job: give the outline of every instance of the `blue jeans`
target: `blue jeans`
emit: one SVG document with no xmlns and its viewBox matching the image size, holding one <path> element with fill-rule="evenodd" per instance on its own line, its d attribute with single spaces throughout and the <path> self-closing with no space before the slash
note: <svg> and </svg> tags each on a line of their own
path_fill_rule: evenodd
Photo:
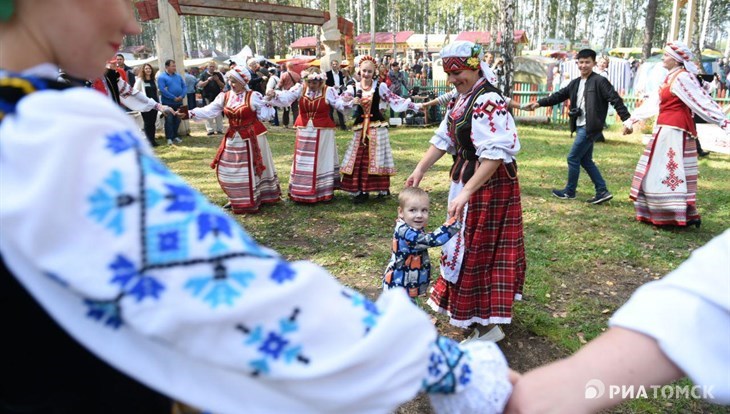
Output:
<svg viewBox="0 0 730 414">
<path fill-rule="evenodd" d="M 596 190 L 596 195 L 608 190 L 606 184 L 598 168 L 593 161 L 592 157 L 594 144 L 592 140 L 588 139 L 586 135 L 586 129 L 583 125 L 582 127 L 577 127 L 575 140 L 567 158 L 568 168 L 568 181 L 564 191 L 570 195 L 575 195 L 576 190 L 580 173 L 580 167 L 582 166 L 588 174 L 594 185 Z"/>
<path fill-rule="evenodd" d="M 166 139 L 171 140 L 177 136 L 178 129 L 182 120 L 178 117 L 170 114 L 166 114 L 165 119 L 165 135 Z M 175 111 L 176 111 L 183 105 L 179 102 L 174 102 L 176 103 L 165 104 L 170 107 Z"/>
</svg>

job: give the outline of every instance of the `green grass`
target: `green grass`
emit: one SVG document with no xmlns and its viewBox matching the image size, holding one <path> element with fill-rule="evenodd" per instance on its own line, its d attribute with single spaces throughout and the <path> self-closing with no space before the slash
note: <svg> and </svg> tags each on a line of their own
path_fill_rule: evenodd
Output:
<svg viewBox="0 0 730 414">
<path fill-rule="evenodd" d="M 615 198 L 604 205 L 593 206 L 582 201 L 594 195 L 593 185 L 582 171 L 576 200 L 563 201 L 550 196 L 550 189 L 564 186 L 567 173 L 566 157 L 573 140 L 566 128 L 519 126 L 522 150 L 518 156 L 528 266 L 524 299 L 515 306 L 514 319 L 516 325 L 547 339 L 569 353 L 581 347 L 582 339 L 590 340 L 605 330 L 607 320 L 638 286 L 662 276 L 685 260 L 692 251 L 723 231 L 730 222 L 730 156 L 715 154 L 699 161 L 698 206 L 703 219 L 702 229 L 661 229 L 635 221 L 633 206 L 628 197 L 632 174 L 643 147 L 640 134 L 622 137 L 615 126 L 607 134 L 607 142 L 595 145 L 594 157 Z M 380 288 L 380 276 L 389 258 L 389 248 L 397 205 L 396 196 L 384 201 L 353 205 L 348 194 L 338 193 L 332 202 L 311 206 L 294 204 L 285 199 L 277 205 L 264 207 L 259 214 L 235 216 L 256 240 L 278 251 L 290 260 L 308 259 L 324 266 L 345 284 L 374 296 Z M 198 124 L 182 146 L 160 147 L 157 152 L 169 166 L 216 203 L 223 204 L 226 200 L 209 165 L 220 138 L 207 136 Z M 398 173 L 392 180 L 391 190 L 396 195 L 429 145 L 432 129 L 396 128 L 390 134 Z M 431 227 L 440 224 L 445 216 L 450 157 L 444 157 L 431 169 L 421 185 L 431 193 Z M 727 412 L 721 408 L 697 401 L 635 400 L 616 408 L 616 412 Z M 282 188 L 286 194 L 294 144 L 294 131 L 276 128 L 268 135 Z M 345 153 L 351 134 L 337 131 L 337 139 L 340 158 Z M 440 250 L 432 249 L 431 258 L 437 258 Z"/>
</svg>

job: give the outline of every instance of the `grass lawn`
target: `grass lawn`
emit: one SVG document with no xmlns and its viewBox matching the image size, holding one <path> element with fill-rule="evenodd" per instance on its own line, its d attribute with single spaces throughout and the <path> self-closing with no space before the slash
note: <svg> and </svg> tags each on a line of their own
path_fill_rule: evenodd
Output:
<svg viewBox="0 0 730 414">
<path fill-rule="evenodd" d="M 639 133 L 624 137 L 615 129 L 607 131 L 607 142 L 595 145 L 594 158 L 615 197 L 611 202 L 596 206 L 583 202 L 594 195 L 593 187 L 585 172 L 581 174 L 577 200 L 560 200 L 549 195 L 552 188 L 563 188 L 567 174 L 566 157 L 572 142 L 567 128 L 519 126 L 522 150 L 518 157 L 528 266 L 524 298 L 514 308 L 514 323 L 506 328 L 507 338 L 499 343 L 514 369 L 524 371 L 571 353 L 606 329 L 608 317 L 642 284 L 661 277 L 685 260 L 691 252 L 725 230 L 730 222 L 730 156 L 713 153 L 699 162 L 698 207 L 703 219 L 701 229 L 661 229 L 637 222 L 628 196 L 632 174 L 643 147 Z M 276 205 L 263 207 L 260 213 L 235 217 L 258 242 L 273 248 L 290 260 L 308 259 L 324 266 L 343 283 L 375 298 L 380 289 L 380 278 L 389 258 L 389 249 L 397 206 L 397 197 L 354 206 L 348 194 L 338 193 L 332 202 L 312 206 L 295 204 L 286 199 Z M 167 165 L 216 203 L 224 204 L 226 200 L 209 165 L 216 151 L 221 136 L 207 137 L 201 124 L 192 124 L 194 134 L 178 146 L 160 146 L 157 152 Z M 391 140 L 398 173 L 392 180 L 391 191 L 396 194 L 429 145 L 432 129 L 411 129 L 400 127 L 391 131 Z M 434 166 L 421 184 L 432 196 L 430 229 L 440 224 L 445 217 L 450 157 L 445 157 Z M 694 400 L 648 400 L 632 400 L 611 412 L 730 412 L 723 408 Z M 294 145 L 294 131 L 272 127 L 269 138 L 283 192 L 287 189 Z M 460 341 L 467 334 L 439 318 L 438 328 L 442 333 Z M 339 156 L 343 155 L 351 137 L 349 133 L 337 132 Z M 428 409 L 422 401 L 401 412 L 423 412 Z M 437 261 L 440 249 L 431 249 L 432 261 Z"/>
</svg>

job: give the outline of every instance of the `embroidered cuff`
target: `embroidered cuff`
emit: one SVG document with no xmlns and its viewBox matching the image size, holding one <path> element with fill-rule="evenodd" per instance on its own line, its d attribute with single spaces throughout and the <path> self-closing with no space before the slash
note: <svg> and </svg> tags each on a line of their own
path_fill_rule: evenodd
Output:
<svg viewBox="0 0 730 414">
<path fill-rule="evenodd" d="M 434 342 L 428 369 L 428 375 L 423 384 L 423 390 L 428 393 L 434 410 L 437 414 L 446 413 L 475 413 L 485 414 L 502 412 L 512 391 L 512 387 L 508 379 L 508 369 L 506 360 L 496 345 L 491 342 L 472 342 L 461 346 L 451 339 L 440 337 Z"/>
</svg>

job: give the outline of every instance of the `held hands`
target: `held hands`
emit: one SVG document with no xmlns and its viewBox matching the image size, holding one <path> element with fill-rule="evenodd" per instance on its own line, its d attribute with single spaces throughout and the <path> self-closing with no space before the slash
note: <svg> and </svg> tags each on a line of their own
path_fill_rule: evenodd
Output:
<svg viewBox="0 0 730 414">
<path fill-rule="evenodd" d="M 625 126 L 623 128 L 623 135 L 629 135 L 633 133 L 633 128 Z"/>
<path fill-rule="evenodd" d="M 469 199 L 471 194 L 463 188 L 460 193 L 449 203 L 448 210 L 448 216 L 457 218 L 461 222 L 464 209 Z"/>
<path fill-rule="evenodd" d="M 520 109 L 529 111 L 533 111 L 539 107 L 539 104 L 536 102 L 530 102 L 532 103 L 528 103 L 521 106 Z"/>
<path fill-rule="evenodd" d="M 265 97 L 269 99 L 269 100 L 275 98 L 276 96 L 276 92 L 273 90 L 267 91 Z"/>
<path fill-rule="evenodd" d="M 183 98 L 184 97 L 177 97 L 173 99 L 175 100 L 174 101 L 178 102 L 182 102 Z"/>
</svg>

